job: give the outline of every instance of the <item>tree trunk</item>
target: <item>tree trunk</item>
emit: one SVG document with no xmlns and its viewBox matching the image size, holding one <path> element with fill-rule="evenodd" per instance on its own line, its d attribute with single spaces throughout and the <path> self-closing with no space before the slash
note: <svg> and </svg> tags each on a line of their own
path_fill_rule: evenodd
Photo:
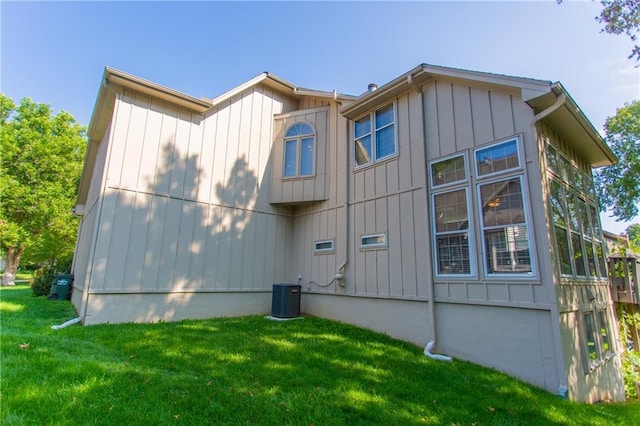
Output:
<svg viewBox="0 0 640 426">
<path fill-rule="evenodd" d="M 7 254 L 5 270 L 2 276 L 1 286 L 14 286 L 16 274 L 19 266 L 20 258 L 24 251 L 24 247 L 20 246 L 21 247 L 9 247 L 7 250 Z"/>
</svg>

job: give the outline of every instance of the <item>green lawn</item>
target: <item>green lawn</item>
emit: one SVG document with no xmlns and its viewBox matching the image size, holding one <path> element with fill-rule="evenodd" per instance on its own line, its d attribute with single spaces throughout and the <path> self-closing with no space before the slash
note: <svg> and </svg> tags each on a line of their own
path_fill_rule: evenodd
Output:
<svg viewBox="0 0 640 426">
<path fill-rule="evenodd" d="M 76 316 L 69 302 L 32 297 L 29 286 L 0 289 L 1 371 L 0 424 L 5 425 L 122 425 L 199 424 L 326 425 L 408 425 L 412 424 L 471 425 L 627 425 L 640 424 L 640 403 L 587 405 L 573 403 L 489 369 L 461 361 L 445 363 L 427 359 L 420 348 L 369 331 L 331 321 L 307 317 L 290 321 L 271 321 L 260 316 L 169 323 L 84 326 L 75 325 L 58 331 L 50 328 Z"/>
</svg>

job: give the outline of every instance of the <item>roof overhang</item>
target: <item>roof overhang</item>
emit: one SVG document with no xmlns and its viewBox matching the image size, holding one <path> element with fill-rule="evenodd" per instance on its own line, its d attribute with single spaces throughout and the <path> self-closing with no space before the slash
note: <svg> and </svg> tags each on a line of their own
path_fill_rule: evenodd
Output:
<svg viewBox="0 0 640 426">
<path fill-rule="evenodd" d="M 601 167 L 615 163 L 617 159 L 602 137 L 585 115 L 575 101 L 563 86 L 558 82 L 551 85 L 550 90 L 545 94 L 526 100 L 527 104 L 533 109 L 535 114 L 539 113 L 552 106 L 560 96 L 564 95 L 566 99 L 562 105 L 542 119 L 549 126 L 573 149 L 578 153 L 593 167 Z"/>
<path fill-rule="evenodd" d="M 454 81 L 472 81 L 476 84 L 496 86 L 518 90 L 522 98 L 533 110 L 537 114 L 552 106 L 561 94 L 565 94 L 566 100 L 563 105 L 542 119 L 552 127 L 554 131 L 594 167 L 600 167 L 614 163 L 617 159 L 601 136 L 561 84 L 550 81 L 459 69 L 426 64 L 422 64 L 375 90 L 364 94 L 352 102 L 345 105 L 340 111 L 347 118 L 354 119 L 387 101 L 411 90 L 421 91 L 421 85 L 433 79 L 443 78 Z"/>
</svg>

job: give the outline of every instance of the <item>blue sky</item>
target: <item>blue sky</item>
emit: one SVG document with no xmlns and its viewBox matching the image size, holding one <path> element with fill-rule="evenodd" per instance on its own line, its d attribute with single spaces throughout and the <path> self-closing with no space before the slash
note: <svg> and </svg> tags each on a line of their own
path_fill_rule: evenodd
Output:
<svg viewBox="0 0 640 426">
<path fill-rule="evenodd" d="M 267 70 L 301 87 L 352 94 L 361 94 L 371 81 L 382 85 L 421 63 L 425 63 L 562 82 L 598 130 L 623 104 L 640 98 L 640 69 L 628 57 L 633 44 L 625 37 L 600 33 L 601 25 L 594 20 L 601 8 L 599 1 L 565 2 L 558 6 L 554 0 L 523 2 L 118 2 L 0 2 L 1 51 L 0 90 L 16 101 L 25 97 L 71 112 L 80 123 L 88 125 L 104 67 L 107 65 L 197 97 L 212 98 Z M 603 215 L 603 227 L 614 232 L 622 232 L 628 224 L 617 223 Z"/>
</svg>

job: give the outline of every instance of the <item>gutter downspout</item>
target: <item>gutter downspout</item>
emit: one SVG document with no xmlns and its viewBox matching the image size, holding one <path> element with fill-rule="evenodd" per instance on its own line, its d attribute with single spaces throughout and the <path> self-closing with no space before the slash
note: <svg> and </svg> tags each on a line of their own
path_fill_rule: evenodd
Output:
<svg viewBox="0 0 640 426">
<path fill-rule="evenodd" d="M 551 283 L 547 288 L 547 293 L 550 301 L 554 301 L 550 305 L 551 321 L 553 325 L 552 330 L 554 341 L 558 343 L 555 348 L 556 364 L 558 371 L 564 373 L 559 375 L 559 383 L 557 395 L 567 399 L 568 390 L 567 371 L 563 361 L 562 336 L 560 330 L 560 321 L 558 305 L 558 298 L 556 291 L 555 284 Z M 533 135 L 533 139 L 537 141 L 537 137 L 536 124 L 541 120 L 557 110 L 564 105 L 568 97 L 562 91 L 553 104 L 533 117 L 530 124 Z M 550 261 L 552 281 L 555 279 L 556 272 L 553 260 Z M 545 178 L 545 174 L 541 176 L 544 187 Z M 542 213 L 543 217 L 547 217 L 544 207 Z M 550 240 L 548 231 L 547 236 L 548 240 Z M 559 86 L 556 83 L 555 87 Z"/>
<path fill-rule="evenodd" d="M 542 119 L 554 112 L 561 107 L 565 103 L 567 98 L 565 94 L 561 93 L 556 99 L 555 103 L 546 109 L 540 112 L 533 117 L 531 122 L 531 126 L 533 126 L 535 131 L 535 124 Z"/>
</svg>

